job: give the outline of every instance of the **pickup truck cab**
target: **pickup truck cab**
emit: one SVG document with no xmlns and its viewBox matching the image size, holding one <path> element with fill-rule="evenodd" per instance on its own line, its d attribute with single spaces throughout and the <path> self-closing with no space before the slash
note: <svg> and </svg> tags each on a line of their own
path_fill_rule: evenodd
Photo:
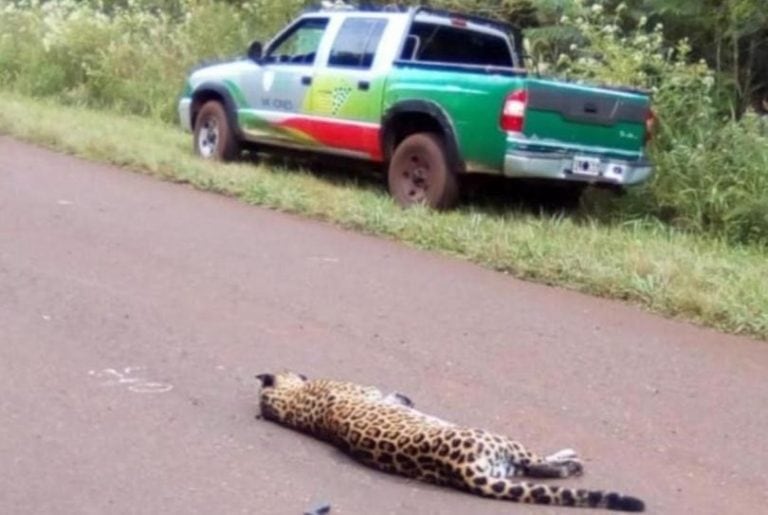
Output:
<svg viewBox="0 0 768 515">
<path fill-rule="evenodd" d="M 304 13 L 264 46 L 254 41 L 246 58 L 197 69 L 188 78 L 178 109 L 182 126 L 194 133 L 194 150 L 206 159 L 232 160 L 245 145 L 266 149 L 292 148 L 354 157 L 378 163 L 385 166 L 390 193 L 403 206 L 420 203 L 437 208 L 449 208 L 458 198 L 460 173 L 487 173 L 564 182 L 578 191 L 586 184 L 597 183 L 623 187 L 647 181 L 652 172 L 645 149 L 653 121 L 649 95 L 639 91 L 593 87 L 532 77 L 522 68 L 520 31 L 495 20 L 419 7 L 400 10 L 327 9 Z"/>
</svg>

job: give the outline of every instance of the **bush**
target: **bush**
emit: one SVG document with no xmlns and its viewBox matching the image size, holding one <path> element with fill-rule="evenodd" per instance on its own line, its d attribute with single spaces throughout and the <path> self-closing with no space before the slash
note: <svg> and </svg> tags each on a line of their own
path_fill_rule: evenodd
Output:
<svg viewBox="0 0 768 515">
<path fill-rule="evenodd" d="M 251 40 L 270 36 L 304 5 L 304 1 L 291 0 L 272 7 L 267 0 L 238 4 L 204 0 L 128 0 L 124 2 L 80 2 L 73 0 L 42 2 L 35 0 L 0 1 L 0 77 L 4 85 L 19 92 L 39 96 L 54 95 L 64 102 L 118 110 L 169 121 L 175 121 L 175 103 L 189 69 L 200 61 L 243 55 Z"/>
</svg>

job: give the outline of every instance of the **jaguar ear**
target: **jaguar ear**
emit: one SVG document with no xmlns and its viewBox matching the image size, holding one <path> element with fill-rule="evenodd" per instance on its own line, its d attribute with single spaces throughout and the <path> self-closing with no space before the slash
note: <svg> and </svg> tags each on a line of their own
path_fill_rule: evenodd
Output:
<svg viewBox="0 0 768 515">
<path fill-rule="evenodd" d="M 261 382 L 262 388 L 267 388 L 274 387 L 275 381 L 275 376 L 272 374 L 265 373 L 263 374 L 259 374 L 254 377 Z"/>
</svg>

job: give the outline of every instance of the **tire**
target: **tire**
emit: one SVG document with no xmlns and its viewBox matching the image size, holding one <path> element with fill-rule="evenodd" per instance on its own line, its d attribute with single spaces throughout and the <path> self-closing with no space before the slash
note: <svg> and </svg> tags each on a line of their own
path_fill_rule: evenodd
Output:
<svg viewBox="0 0 768 515">
<path fill-rule="evenodd" d="M 387 175 L 389 192 L 399 205 L 405 207 L 420 204 L 437 209 L 449 209 L 455 205 L 459 196 L 459 188 L 456 167 L 448 157 L 442 138 L 433 133 L 416 133 L 406 138 L 397 146 L 389 164 Z"/>
<path fill-rule="evenodd" d="M 240 150 L 240 145 L 228 120 L 224 107 L 219 101 L 211 100 L 204 104 L 197 115 L 195 122 L 193 143 L 195 153 L 205 159 L 224 161 L 230 161 L 238 157 Z"/>
</svg>

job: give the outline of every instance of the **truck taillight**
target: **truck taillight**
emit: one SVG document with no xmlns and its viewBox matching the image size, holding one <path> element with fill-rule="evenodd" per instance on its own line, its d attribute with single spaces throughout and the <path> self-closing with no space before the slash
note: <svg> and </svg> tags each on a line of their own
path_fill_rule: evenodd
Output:
<svg viewBox="0 0 768 515">
<path fill-rule="evenodd" d="M 513 92 L 506 97 L 504 104 L 500 123 L 502 129 L 508 132 L 522 132 L 523 128 L 527 99 L 527 90 L 520 89 Z"/>
<path fill-rule="evenodd" d="M 646 116 L 645 125 L 645 144 L 647 145 L 651 141 L 653 137 L 656 124 L 656 116 L 654 110 L 649 108 Z"/>
</svg>

